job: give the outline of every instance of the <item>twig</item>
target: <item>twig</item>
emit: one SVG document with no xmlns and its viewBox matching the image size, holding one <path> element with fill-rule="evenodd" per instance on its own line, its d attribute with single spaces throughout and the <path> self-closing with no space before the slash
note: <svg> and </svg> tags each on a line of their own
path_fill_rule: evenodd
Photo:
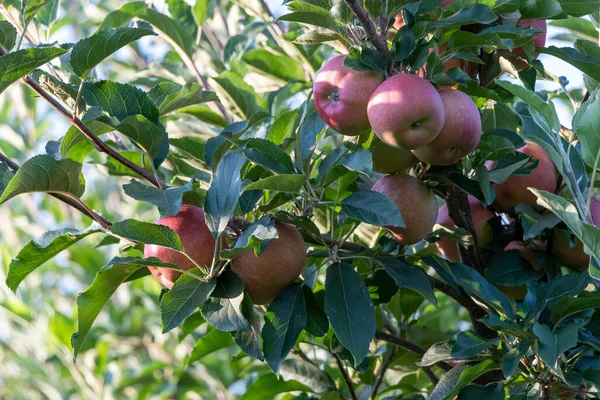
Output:
<svg viewBox="0 0 600 400">
<path fill-rule="evenodd" d="M 347 386 L 352 400 L 358 400 L 358 399 L 351 381 L 344 366 L 337 354 L 333 353 L 332 353 L 336 361 L 336 363 L 345 382 Z"/>
<path fill-rule="evenodd" d="M 345 0 L 346 3 L 356 17 L 375 48 L 386 57 L 388 72 L 391 72 L 393 65 L 393 59 L 387 45 L 387 41 L 385 37 L 378 35 L 376 28 L 367 11 L 362 6 L 359 0 Z"/>
<path fill-rule="evenodd" d="M 376 395 L 383 380 L 385 373 L 391 364 L 395 356 L 397 347 L 393 347 L 391 351 L 390 355 L 388 359 L 382 366 L 378 372 L 375 382 L 371 391 L 371 400 L 375 400 Z"/>
</svg>

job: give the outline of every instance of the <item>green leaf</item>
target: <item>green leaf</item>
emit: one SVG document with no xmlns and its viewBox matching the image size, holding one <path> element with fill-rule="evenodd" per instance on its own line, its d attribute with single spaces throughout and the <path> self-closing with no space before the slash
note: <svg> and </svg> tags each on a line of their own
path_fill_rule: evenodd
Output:
<svg viewBox="0 0 600 400">
<path fill-rule="evenodd" d="M 303 289 L 307 313 L 307 318 L 306 331 L 312 335 L 317 337 L 321 337 L 325 335 L 329 329 L 329 322 L 326 314 L 324 310 L 323 296 L 316 297 L 318 296 L 306 285 L 303 285 Z M 322 292 L 318 294 L 324 293 Z"/>
<path fill-rule="evenodd" d="M 322 393 L 336 389 L 335 385 L 329 375 L 323 371 L 317 366 L 303 360 L 291 359 L 287 359 L 282 364 L 280 370 L 280 375 L 287 381 L 296 381 L 305 385 L 316 393 Z"/>
<path fill-rule="evenodd" d="M 304 392 L 313 392 L 313 390 L 303 384 L 296 381 L 285 381 L 274 374 L 265 374 L 253 383 L 240 398 L 240 400 L 259 400 L 275 398 L 277 394 L 299 391 Z"/>
<path fill-rule="evenodd" d="M 186 361 L 187 366 L 214 352 L 230 346 L 234 345 L 235 343 L 230 334 L 226 332 L 224 332 L 214 329 L 197 341 L 191 353 Z"/>
<path fill-rule="evenodd" d="M 559 357 L 567 350 L 576 346 L 578 341 L 577 337 L 577 333 L 580 328 L 578 324 L 572 324 L 557 328 L 553 331 L 547 326 L 536 322 L 532 329 L 534 333 L 539 339 L 538 349 L 538 353 L 542 360 L 551 368 L 556 371 L 560 371 L 560 367 L 558 363 Z"/>
<path fill-rule="evenodd" d="M 179 109 L 179 113 L 190 115 L 199 120 L 221 128 L 227 126 L 228 122 L 220 115 L 212 110 L 209 106 L 205 105 L 192 105 L 194 106 L 189 106 Z"/>
<path fill-rule="evenodd" d="M 0 57 L 0 94 L 13 83 L 19 79 L 27 75 L 39 67 L 47 63 L 55 58 L 64 54 L 68 51 L 59 47 L 41 47 L 37 48 L 29 48 L 12 52 Z"/>
<path fill-rule="evenodd" d="M 69 159 L 57 160 L 50 156 L 46 155 L 38 155 L 26 161 L 17 171 L 6 187 L 0 198 L 0 204 L 20 194 L 34 192 L 43 192 L 62 193 L 80 198 L 85 189 L 85 182 L 82 172 L 81 174 L 82 165 Z"/>
<path fill-rule="evenodd" d="M 208 282 L 204 282 L 187 275 L 181 275 L 172 288 L 162 297 L 160 305 L 163 334 L 180 325 L 183 321 L 186 318 L 205 303 L 215 287 L 215 279 Z"/>
<path fill-rule="evenodd" d="M 516 347 L 513 348 L 504 355 L 501 362 L 503 374 L 507 379 L 511 377 L 516 371 L 521 360 L 525 355 L 529 349 L 530 343 L 526 341 L 521 340 Z"/>
<path fill-rule="evenodd" d="M 588 297 L 576 298 L 567 297 L 560 299 L 550 307 L 552 321 L 555 326 L 559 325 L 566 317 L 591 309 L 595 309 L 600 308 L 600 298 L 594 297 Z"/>
<path fill-rule="evenodd" d="M 536 49 L 539 53 L 548 54 L 558 58 L 572 65 L 596 81 L 600 81 L 600 60 L 597 59 L 588 55 L 583 54 L 577 49 L 569 47 L 565 47 L 559 48 L 554 46 L 550 46 L 546 48 L 538 48 Z"/>
<path fill-rule="evenodd" d="M 421 268 L 414 266 L 410 266 L 394 257 L 383 257 L 378 259 L 383 265 L 388 275 L 393 278 L 398 287 L 411 289 L 417 292 L 437 308 L 437 299 L 426 273 Z"/>
<path fill-rule="evenodd" d="M 75 360 L 93 323 L 96 318 L 105 304 L 121 284 L 129 281 L 135 279 L 140 276 L 140 272 L 147 272 L 146 266 L 166 266 L 171 265 L 162 263 L 157 259 L 120 258 L 116 257 L 98 272 L 90 287 L 84 292 L 77 297 L 78 319 L 78 330 L 72 337 L 71 341 Z"/>
<path fill-rule="evenodd" d="M 17 31 L 15 27 L 11 23 L 7 21 L 0 21 L 0 46 L 4 47 L 6 51 L 10 52 L 16 43 L 17 35 Z"/>
<path fill-rule="evenodd" d="M 422 367 L 427 367 L 432 366 L 439 362 L 455 360 L 454 359 L 451 354 L 453 343 L 449 341 L 444 341 L 435 344 L 430 347 L 425 353 L 422 358 L 422 360 L 416 364 Z"/>
<path fill-rule="evenodd" d="M 93 227 L 84 231 L 79 231 L 68 228 L 45 233 L 40 239 L 30 242 L 20 250 L 16 257 L 11 262 L 8 268 L 8 274 L 6 280 L 6 284 L 12 291 L 16 291 L 20 283 L 32 272 L 44 263 L 65 249 L 91 234 L 101 232 L 101 230 Z"/>
<path fill-rule="evenodd" d="M 491 347 L 499 341 L 496 339 L 486 340 L 478 336 L 473 331 L 463 331 L 458 334 L 456 342 L 452 349 L 451 355 L 456 359 L 469 359 L 474 357 Z"/>
<path fill-rule="evenodd" d="M 263 110 L 262 101 L 255 91 L 253 87 L 247 83 L 238 75 L 231 71 L 227 71 L 214 78 L 216 84 L 215 89 L 219 93 L 219 97 L 225 102 L 230 104 L 234 108 L 241 118 L 247 119 L 252 115 Z"/>
<path fill-rule="evenodd" d="M 305 81 L 305 74 L 301 65 L 291 57 L 284 55 L 276 54 L 268 50 L 259 48 L 248 51 L 243 54 L 242 60 L 252 67 L 267 75 L 281 80 L 285 82 L 296 81 Z"/>
<path fill-rule="evenodd" d="M 271 171 L 281 174 L 294 174 L 295 171 L 293 163 L 289 155 L 284 152 L 281 148 L 274 143 L 268 140 L 256 138 L 252 138 L 245 141 L 242 151 L 245 156 L 248 160 L 257 164 Z"/>
<path fill-rule="evenodd" d="M 37 20 L 43 25 L 50 27 L 58 20 L 58 17 L 60 5 L 60 0 L 51 0 L 46 6 L 41 9 L 37 15 Z"/>
<path fill-rule="evenodd" d="M 146 244 L 152 244 L 169 248 L 183 253 L 184 249 L 179 237 L 172 229 L 166 226 L 139 221 L 132 219 L 126 220 L 117 222 L 110 226 L 108 230 L 116 236 L 127 239 Z"/>
<path fill-rule="evenodd" d="M 487 25 L 492 23 L 499 18 L 491 11 L 490 7 L 484 4 L 475 4 L 474 6 L 467 8 L 462 8 L 456 13 L 447 18 L 443 18 L 429 23 L 429 27 L 441 28 L 445 28 L 453 26 L 476 24 L 482 24 Z"/>
<path fill-rule="evenodd" d="M 478 364 L 471 366 L 465 364 L 455 367 L 442 376 L 440 380 L 428 398 L 428 400 L 436 400 L 451 399 L 459 393 L 465 387 L 480 376 L 490 371 L 498 368 L 495 361 L 488 359 Z"/>
<path fill-rule="evenodd" d="M 0 162 L 0 197 L 14 175 L 13 171 L 3 162 Z"/>
<path fill-rule="evenodd" d="M 130 183 L 123 185 L 124 192 L 129 196 L 139 201 L 144 201 L 153 204 L 159 209 L 161 216 L 174 215 L 178 213 L 182 204 L 182 198 L 185 193 L 193 190 L 193 181 L 188 182 L 185 186 L 172 188 L 161 189 L 151 186 L 143 184 L 133 179 Z"/>
<path fill-rule="evenodd" d="M 520 253 L 516 250 L 511 250 L 500 253 L 493 256 L 488 265 L 485 276 L 487 280 L 497 286 L 506 286 L 513 287 L 527 284 L 540 278 L 546 273 L 543 271 L 535 271 L 528 261 L 520 257 Z"/>
<path fill-rule="evenodd" d="M 53 0 L 22 0 L 21 9 L 21 16 L 26 26 L 39 11 Z"/>
<path fill-rule="evenodd" d="M 465 387 L 459 394 L 457 400 L 468 400 L 472 399 L 487 400 L 504 400 L 505 398 L 504 388 L 502 383 L 492 383 L 485 386 L 474 386 L 474 385 Z"/>
<path fill-rule="evenodd" d="M 349 217 L 359 221 L 374 225 L 381 226 L 406 227 L 398 208 L 388 197 L 381 193 L 373 191 L 363 191 L 354 193 L 344 199 L 341 204 L 342 212 Z"/>
<path fill-rule="evenodd" d="M 269 131 L 267 135 L 267 139 L 277 145 L 281 145 L 284 139 L 290 137 L 294 131 L 299 118 L 298 112 L 296 110 L 292 110 L 282 114 L 275 120 Z"/>
<path fill-rule="evenodd" d="M 219 163 L 214 177 L 205 199 L 205 213 L 207 225 L 216 239 L 225 229 L 230 219 L 233 215 L 237 204 L 241 194 L 241 186 L 242 182 L 240 172 L 246 160 L 240 155 L 235 153 L 228 153 Z"/>
<path fill-rule="evenodd" d="M 226 270 L 217 280 L 215 289 L 212 294 L 202 308 L 202 314 L 211 325 L 220 330 L 229 332 L 236 331 L 250 331 L 251 328 L 242 311 L 242 304 L 244 297 L 244 283 L 237 275 L 230 270 Z"/>
<path fill-rule="evenodd" d="M 281 21 L 298 22 L 314 26 L 325 28 L 332 31 L 336 31 L 337 27 L 334 21 L 330 16 L 326 16 L 319 13 L 311 12 L 293 12 L 288 14 L 283 15 L 277 20 Z"/>
<path fill-rule="evenodd" d="M 71 126 L 61 141 L 60 151 L 62 158 L 69 158 L 79 162 L 83 162 L 85 158 L 94 148 L 93 146 L 78 128 Z M 103 123 L 97 121 L 89 120 L 83 122 L 95 135 L 99 136 L 108 133 L 114 129 Z"/>
<path fill-rule="evenodd" d="M 305 102 L 303 112 L 302 118 L 300 122 L 300 131 L 297 135 L 296 140 L 295 157 L 300 170 L 303 171 L 306 169 L 306 164 L 313 153 L 316 146 L 316 138 L 327 126 L 317 113 L 313 102 Z"/>
<path fill-rule="evenodd" d="M 242 313 L 246 320 L 249 322 L 251 329 L 246 331 L 241 331 L 231 332 L 231 335 L 239 347 L 247 354 L 252 357 L 261 361 L 264 361 L 264 355 L 261 346 L 261 332 L 263 325 L 263 318 L 261 318 L 255 310 L 253 303 L 248 295 L 245 295 L 242 303 Z"/>
<path fill-rule="evenodd" d="M 569 16 L 567 19 L 556 20 L 549 23 L 549 25 L 554 26 L 565 28 L 575 33 L 579 36 L 591 41 L 595 41 L 597 38 L 597 33 L 593 23 L 592 22 L 582 18 L 578 18 Z"/>
<path fill-rule="evenodd" d="M 223 249 L 220 254 L 220 259 L 232 259 L 237 255 L 249 249 L 253 249 L 255 254 L 258 256 L 263 252 L 270 240 L 278 238 L 278 233 L 273 220 L 269 217 L 265 216 L 256 221 L 241 234 L 236 241 L 232 249 Z"/>
<path fill-rule="evenodd" d="M 196 0 L 193 9 L 193 15 L 195 19 L 197 25 L 200 26 L 203 24 L 206 18 L 206 14 L 210 1 L 211 0 Z"/>
<path fill-rule="evenodd" d="M 574 126 L 577 137 L 581 142 L 582 154 L 583 159 L 588 166 L 592 168 L 598 168 L 600 164 L 596 164 L 596 160 L 600 157 L 600 125 L 598 122 L 598 115 L 600 115 L 600 90 L 595 90 L 591 95 L 588 101 L 584 102 L 577 112 L 574 118 Z"/>
<path fill-rule="evenodd" d="M 307 178 L 303 175 L 288 175 L 281 175 L 273 176 L 251 183 L 244 188 L 244 191 L 257 190 L 267 190 L 286 193 L 297 194 L 302 188 Z"/>
<path fill-rule="evenodd" d="M 374 307 L 367 288 L 358 274 L 350 265 L 342 263 L 335 263 L 327 267 L 325 287 L 325 310 L 335 334 L 344 347 L 350 351 L 354 359 L 355 365 L 359 365 L 368 353 L 370 343 L 374 336 L 376 328 L 375 313 Z"/>
<path fill-rule="evenodd" d="M 82 94 L 89 107 L 98 107 L 111 116 L 123 122 L 129 117 L 135 116 L 140 114 L 153 123 L 158 123 L 159 119 L 159 112 L 147 93 L 136 87 L 126 84 L 109 81 L 100 81 L 96 82 L 87 82 L 84 84 Z"/>
<path fill-rule="evenodd" d="M 261 335 L 263 343 L 263 349 L 266 362 L 274 372 L 278 372 L 281 364 L 295 344 L 300 334 L 306 325 L 306 311 L 305 302 L 302 290 L 302 285 L 298 284 L 295 284 L 282 290 L 275 299 L 269 306 L 264 316 L 265 323 Z"/>
<path fill-rule="evenodd" d="M 600 0 L 556 0 L 559 2 L 563 12 L 564 13 L 571 16 L 581 17 L 597 12 L 600 7 Z"/>
<path fill-rule="evenodd" d="M 184 86 L 171 82 L 162 82 L 152 88 L 148 94 L 158 108 L 161 115 L 165 115 L 177 110 L 187 107 L 194 106 L 202 103 L 214 101 L 218 102 L 220 98 L 213 92 L 204 90 L 202 85 L 195 83 L 188 83 Z"/>
<path fill-rule="evenodd" d="M 70 63 L 74 73 L 82 79 L 85 79 L 91 70 L 112 54 L 125 46 L 146 36 L 152 35 L 156 35 L 149 25 L 145 24 L 141 24 L 137 26 L 124 28 L 104 28 L 97 31 L 91 37 L 81 40 L 75 44 L 71 51 Z"/>
</svg>

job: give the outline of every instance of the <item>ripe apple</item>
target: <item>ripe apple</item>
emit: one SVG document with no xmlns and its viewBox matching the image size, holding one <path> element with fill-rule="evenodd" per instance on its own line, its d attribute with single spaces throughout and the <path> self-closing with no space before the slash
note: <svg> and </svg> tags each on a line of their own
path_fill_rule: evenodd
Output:
<svg viewBox="0 0 600 400">
<path fill-rule="evenodd" d="M 557 178 L 554 166 L 551 160 L 547 154 L 538 144 L 531 142 L 526 142 L 526 145 L 517 151 L 526 154 L 534 159 L 540 160 L 538 166 L 528 175 L 521 176 L 513 175 L 508 178 L 505 182 L 495 185 L 496 195 L 495 204 L 502 210 L 508 212 L 515 206 L 520 203 L 525 203 L 536 208 L 536 196 L 527 189 L 530 187 L 554 193 L 556 189 Z"/>
<path fill-rule="evenodd" d="M 389 146 L 375 137 L 376 142 L 369 149 L 372 154 L 373 162 L 373 171 L 386 174 L 394 173 L 402 171 L 412 167 L 418 162 L 418 159 L 412 154 L 410 150 L 401 149 Z"/>
<path fill-rule="evenodd" d="M 361 72 L 342 66 L 347 55 L 341 55 L 333 58 L 324 64 L 315 77 L 313 93 L 316 110 L 321 118 L 334 130 L 344 135 L 354 136 L 371 131 L 367 114 L 367 105 L 372 94 L 383 81 L 385 77 L 374 72 Z"/>
<path fill-rule="evenodd" d="M 257 257 L 252 249 L 237 255 L 232 261 L 232 269 L 244 282 L 246 290 L 254 304 L 262 305 L 270 303 L 282 289 L 290 285 L 300 276 L 306 260 L 306 250 L 303 238 L 295 227 L 287 223 L 276 222 L 275 226 L 278 232 L 278 238 L 270 241 L 265 251 Z"/>
<path fill-rule="evenodd" d="M 455 163 L 476 149 L 479 143 L 482 133 L 481 116 L 478 108 L 469 96 L 460 91 L 451 89 L 444 89 L 439 92 L 444 105 L 445 117 L 445 122 L 438 136 L 430 143 L 422 147 L 413 150 L 413 154 L 421 161 L 434 165 L 450 165 Z"/>
<path fill-rule="evenodd" d="M 428 81 L 415 75 L 402 73 L 393 76 L 384 81 L 373 93 L 368 103 L 368 119 L 376 135 L 384 142 L 390 146 L 412 150 L 430 143 L 439 134 L 444 122 L 444 108 L 442 100 L 434 86 Z"/>
<path fill-rule="evenodd" d="M 376 182 L 372 189 L 385 195 L 398 207 L 404 221 L 406 228 L 390 227 L 386 227 L 393 235 L 399 243 L 407 245 L 414 244 L 422 240 L 431 232 L 436 220 L 438 213 L 438 205 L 435 195 L 417 178 L 407 175 L 387 175 Z"/>
<path fill-rule="evenodd" d="M 492 231 L 487 221 L 495 217 L 495 213 L 490 209 L 485 208 L 476 198 L 468 195 L 468 200 L 470 207 L 471 218 L 474 226 L 478 245 L 481 248 L 491 241 L 492 237 Z M 460 261 L 457 245 L 456 241 L 449 238 L 442 238 L 435 243 L 438 250 L 444 257 L 450 261 L 456 262 Z M 436 223 L 452 229 L 456 228 L 448 213 L 448 208 L 445 203 L 439 210 Z"/>
<path fill-rule="evenodd" d="M 547 23 L 545 20 L 527 19 L 522 19 L 517 22 L 517 26 L 521 28 L 534 28 L 544 31 L 533 38 L 533 43 L 535 47 L 544 47 L 546 42 Z M 506 51 L 504 56 L 512 62 L 515 67 L 519 71 L 528 67 L 528 63 L 521 59 L 527 57 L 523 49 L 519 47 L 510 52 Z M 536 53 L 534 58 L 538 58 L 538 53 Z"/>
<path fill-rule="evenodd" d="M 216 242 L 205 222 L 205 218 L 204 211 L 199 207 L 188 205 L 183 205 L 178 214 L 163 217 L 158 220 L 157 224 L 166 226 L 174 230 L 179 236 L 182 244 L 185 250 L 196 263 L 202 266 L 209 266 L 212 264 L 214 251 Z M 195 268 L 194 263 L 182 254 L 171 249 L 156 245 L 145 245 L 144 250 L 144 258 L 156 257 L 165 262 L 174 264 L 184 270 L 189 270 Z M 182 272 L 166 268 L 148 267 L 153 276 L 167 288 L 172 288 L 175 282 L 180 276 Z"/>
<path fill-rule="evenodd" d="M 405 24 L 403 17 L 401 12 L 397 14 L 394 21 L 393 27 L 398 30 L 402 28 Z"/>
</svg>

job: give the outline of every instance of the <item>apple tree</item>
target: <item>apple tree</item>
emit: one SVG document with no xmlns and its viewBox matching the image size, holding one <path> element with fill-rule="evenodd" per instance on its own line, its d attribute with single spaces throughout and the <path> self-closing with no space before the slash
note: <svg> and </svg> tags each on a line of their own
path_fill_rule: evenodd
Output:
<svg viewBox="0 0 600 400">
<path fill-rule="evenodd" d="M 280 5 L 257 0 L 208 1 L 61 2 L 57 0 L 0 1 L 0 118 L 21 133 L 35 128 L 13 116 L 43 109 L 33 120 L 50 129 L 66 128 L 49 141 L 30 134 L 27 152 L 8 140 L 0 142 L 0 204 L 11 213 L 26 213 L 18 199 L 36 199 L 26 211 L 54 224 L 48 232 L 12 252 L 4 267 L 6 287 L 35 309 L 33 290 L 45 298 L 44 281 L 28 286 L 58 256 L 70 268 L 82 267 L 92 278 L 67 302 L 78 317 L 52 326 L 60 344 L 71 351 L 73 359 L 58 357 L 74 378 L 80 358 L 88 356 L 99 365 L 94 372 L 108 377 L 110 346 L 101 346 L 107 315 L 117 337 L 143 336 L 152 331 L 188 345 L 180 355 L 159 363 L 147 357 L 144 372 L 108 388 L 117 397 L 143 398 L 159 393 L 176 398 L 233 398 L 230 386 L 237 382 L 241 399 L 296 398 L 355 399 L 537 399 L 598 398 L 600 346 L 600 202 L 595 192 L 600 159 L 600 95 L 599 0 L 419 0 L 292 0 Z M 538 57 L 548 64 L 560 59 L 581 73 L 586 87 L 574 90 L 566 78 L 548 71 Z M 548 24 L 562 28 L 565 47 L 546 46 Z M 99 389 L 81 377 L 70 391 L 92 399 Z M 132 308 L 115 306 L 124 287 L 137 288 Z M 20 399 L 17 385 L 1 395 Z M 170 352 L 153 342 L 151 354 Z M 157 383 L 154 372 L 174 371 Z M 81 216 L 66 218 L 65 206 Z M 148 340 L 136 345 L 148 352 Z"/>
</svg>

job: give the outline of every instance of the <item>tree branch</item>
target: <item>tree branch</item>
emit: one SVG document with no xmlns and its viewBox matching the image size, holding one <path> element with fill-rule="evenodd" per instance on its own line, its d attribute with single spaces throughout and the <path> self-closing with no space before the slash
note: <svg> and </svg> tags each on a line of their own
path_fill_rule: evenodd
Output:
<svg viewBox="0 0 600 400">
<path fill-rule="evenodd" d="M 354 400 L 358 400 L 356 393 L 355 393 L 353 385 L 351 381 L 343 364 L 337 354 L 333 353 L 332 353 L 336 361 L 336 363 L 341 374 L 343 379 L 345 382 L 349 391 L 351 399 Z"/>
<path fill-rule="evenodd" d="M 377 393 L 382 382 L 384 377 L 385 373 L 391 364 L 396 353 L 397 347 L 393 347 L 388 359 L 382 366 L 378 372 L 376 379 L 371 392 L 371 400 L 375 400 Z"/>
<path fill-rule="evenodd" d="M 106 230 L 112 223 L 100 215 L 96 213 L 83 204 L 83 202 L 74 199 L 64 194 L 58 193 L 49 192 L 49 194 L 57 199 L 70 206 L 76 209 L 82 213 L 98 223 Z M 0 153 L 0 161 L 6 163 L 9 168 L 15 172 L 19 169 L 19 165 L 14 162 L 4 155 L 5 154 Z"/>
<path fill-rule="evenodd" d="M 97 150 L 106 154 L 114 159 L 129 169 L 135 172 L 156 187 L 160 187 L 160 185 L 152 173 L 143 167 L 137 165 L 129 160 L 113 149 L 92 132 L 79 118 L 75 117 L 61 104 L 35 82 L 29 75 L 21 79 L 33 90 L 44 99 L 57 111 L 70 121 L 74 126 L 78 128 L 89 141 L 94 145 Z M 7 55 L 6 50 L 0 45 L 0 56 Z"/>
<path fill-rule="evenodd" d="M 387 63 L 387 68 L 388 72 L 391 72 L 393 65 L 393 60 L 387 45 L 387 40 L 385 37 L 378 35 L 377 30 L 369 14 L 362 6 L 359 0 L 345 0 L 346 3 L 358 20 L 374 47 L 385 56 Z"/>
</svg>

